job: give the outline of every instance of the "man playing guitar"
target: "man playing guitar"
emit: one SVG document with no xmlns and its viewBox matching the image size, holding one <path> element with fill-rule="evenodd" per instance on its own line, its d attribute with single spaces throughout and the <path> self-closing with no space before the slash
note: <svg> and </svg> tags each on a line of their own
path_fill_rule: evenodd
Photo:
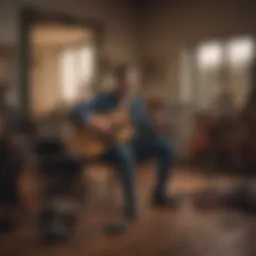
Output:
<svg viewBox="0 0 256 256">
<path fill-rule="evenodd" d="M 153 190 L 152 199 L 152 203 L 157 206 L 174 206 L 175 202 L 174 198 L 168 197 L 167 192 L 167 184 L 173 161 L 173 152 L 171 143 L 167 139 L 156 132 L 154 124 L 150 120 L 147 114 L 146 107 L 136 94 L 136 84 L 137 72 L 135 68 L 124 66 L 119 66 L 115 72 L 115 87 L 114 91 L 97 96 L 90 103 L 83 103 L 75 107 L 71 113 L 71 118 L 74 123 L 79 124 L 83 124 L 88 128 L 90 128 L 100 134 L 108 137 L 112 136 L 111 126 L 107 120 L 98 120 L 93 118 L 94 113 L 107 113 L 114 111 L 118 108 L 126 107 L 129 111 L 129 115 L 135 131 L 136 136 L 131 141 L 124 143 L 115 143 L 103 154 L 99 158 L 104 161 L 110 162 L 114 164 L 121 175 L 121 180 L 124 193 L 125 205 L 124 214 L 127 221 L 134 219 L 136 216 L 136 198 L 134 184 L 134 180 L 135 162 L 152 158 L 157 159 L 157 178 L 156 185 Z"/>
</svg>

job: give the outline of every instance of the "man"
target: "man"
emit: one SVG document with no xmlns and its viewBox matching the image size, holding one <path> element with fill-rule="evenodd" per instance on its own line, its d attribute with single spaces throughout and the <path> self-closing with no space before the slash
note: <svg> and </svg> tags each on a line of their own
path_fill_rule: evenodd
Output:
<svg viewBox="0 0 256 256">
<path fill-rule="evenodd" d="M 156 185 L 153 191 L 152 203 L 157 206 L 174 206 L 174 200 L 168 197 L 166 193 L 169 173 L 172 166 L 173 158 L 173 154 L 171 145 L 166 138 L 162 137 L 156 133 L 150 120 L 147 115 L 145 106 L 136 95 L 136 84 L 135 82 L 137 73 L 135 69 L 130 67 L 121 66 L 116 69 L 115 74 L 115 78 L 116 86 L 113 92 L 104 94 L 96 97 L 93 101 L 87 104 L 82 104 L 76 107 L 72 112 L 71 117 L 74 122 L 83 123 L 102 134 L 110 134 L 110 128 L 107 122 L 97 122 L 90 118 L 93 113 L 111 112 L 119 106 L 127 104 L 132 122 L 136 131 L 136 137 L 130 144 L 121 144 L 111 149 L 100 158 L 105 161 L 114 163 L 118 171 L 121 175 L 121 181 L 124 189 L 125 205 L 125 216 L 127 220 L 133 219 L 136 215 L 136 209 L 134 181 L 135 162 L 145 160 L 152 157 L 157 159 L 157 180 Z"/>
</svg>

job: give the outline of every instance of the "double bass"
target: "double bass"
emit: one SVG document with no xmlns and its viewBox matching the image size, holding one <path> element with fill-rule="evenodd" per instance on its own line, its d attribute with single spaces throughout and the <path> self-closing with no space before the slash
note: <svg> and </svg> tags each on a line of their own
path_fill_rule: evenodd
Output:
<svg viewBox="0 0 256 256">
<path fill-rule="evenodd" d="M 194 160 L 200 158 L 205 155 L 208 148 L 210 147 L 211 143 L 211 138 L 212 132 L 216 122 L 215 121 L 215 117 L 209 114 L 201 114 L 203 115 L 199 115 L 196 121 L 195 131 L 190 141 L 189 146 L 189 154 L 190 158 Z"/>
</svg>

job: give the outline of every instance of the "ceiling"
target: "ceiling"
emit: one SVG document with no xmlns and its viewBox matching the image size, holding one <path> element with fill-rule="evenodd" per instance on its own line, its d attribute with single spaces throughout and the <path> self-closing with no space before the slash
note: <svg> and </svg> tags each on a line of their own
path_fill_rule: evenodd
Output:
<svg viewBox="0 0 256 256">
<path fill-rule="evenodd" d="M 52 24 L 41 24 L 33 27 L 32 34 L 31 32 L 32 42 L 33 44 L 38 47 L 60 47 L 79 43 L 83 43 L 91 40 L 93 35 L 92 31 L 89 30 L 84 28 L 63 26 Z"/>
<path fill-rule="evenodd" d="M 128 0 L 127 2 L 133 6 L 133 7 L 144 8 L 151 7 L 149 6 L 153 5 L 157 2 L 159 1 L 153 0 Z"/>
</svg>

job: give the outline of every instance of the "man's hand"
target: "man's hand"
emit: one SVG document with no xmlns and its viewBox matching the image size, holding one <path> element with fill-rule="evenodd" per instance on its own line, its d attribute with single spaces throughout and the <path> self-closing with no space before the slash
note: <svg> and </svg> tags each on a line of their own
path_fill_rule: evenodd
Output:
<svg viewBox="0 0 256 256">
<path fill-rule="evenodd" d="M 99 134 L 111 139 L 115 137 L 114 136 L 111 124 L 108 121 L 101 118 L 91 118 L 90 122 L 89 120 L 89 125 L 88 125 L 90 129 Z"/>
</svg>

